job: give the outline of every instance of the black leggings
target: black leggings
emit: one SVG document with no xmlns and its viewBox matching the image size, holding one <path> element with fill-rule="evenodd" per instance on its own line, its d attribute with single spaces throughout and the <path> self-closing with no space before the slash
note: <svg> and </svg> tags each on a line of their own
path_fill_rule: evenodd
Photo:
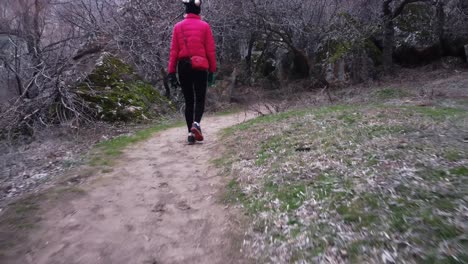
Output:
<svg viewBox="0 0 468 264">
<path fill-rule="evenodd" d="M 205 105 L 205 101 L 207 86 L 207 72 L 203 71 L 193 70 L 190 65 L 184 61 L 179 61 L 178 66 L 179 80 L 181 84 L 182 89 L 185 100 L 185 116 L 188 129 L 189 132 L 194 121 L 200 123 L 204 112 Z"/>
</svg>

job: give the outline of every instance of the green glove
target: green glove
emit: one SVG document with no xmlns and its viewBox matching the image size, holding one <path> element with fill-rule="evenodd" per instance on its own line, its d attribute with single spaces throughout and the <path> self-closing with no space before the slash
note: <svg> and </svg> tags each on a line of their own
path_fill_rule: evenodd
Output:
<svg viewBox="0 0 468 264">
<path fill-rule="evenodd" d="M 215 78 L 214 73 L 210 72 L 208 74 L 208 87 L 209 87 L 213 86 L 215 82 Z"/>
</svg>

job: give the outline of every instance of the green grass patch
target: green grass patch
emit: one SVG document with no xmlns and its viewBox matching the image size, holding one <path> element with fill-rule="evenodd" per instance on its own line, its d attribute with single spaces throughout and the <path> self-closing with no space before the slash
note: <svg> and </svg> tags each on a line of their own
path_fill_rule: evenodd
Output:
<svg viewBox="0 0 468 264">
<path fill-rule="evenodd" d="M 443 197 L 441 198 L 437 198 L 433 201 L 434 207 L 440 210 L 448 212 L 451 212 L 456 209 L 456 204 L 452 198 L 447 197 Z"/>
<path fill-rule="evenodd" d="M 332 191 L 336 188 L 338 181 L 342 181 L 335 175 L 327 174 L 320 174 L 316 179 L 313 184 L 313 192 L 314 198 L 320 200 L 331 199 L 335 200 L 336 196 L 338 195 L 341 197 L 341 192 L 337 194 Z"/>
<path fill-rule="evenodd" d="M 274 183 L 268 182 L 270 183 L 265 184 L 264 188 L 265 192 L 270 193 L 273 199 L 278 199 L 280 202 L 280 211 L 291 211 L 296 209 L 300 207 L 305 199 L 307 191 L 305 184 L 283 184 L 279 185 Z"/>
<path fill-rule="evenodd" d="M 306 115 L 313 115 L 317 117 L 322 117 L 332 113 L 355 109 L 357 106 L 349 105 L 337 105 L 315 109 L 304 109 L 291 111 L 268 115 L 257 117 L 259 118 L 252 119 L 235 126 L 227 128 L 223 130 L 222 135 L 225 136 L 233 135 L 239 132 L 247 130 L 256 126 L 278 122 L 287 122 L 288 119 L 302 117 Z"/>
<path fill-rule="evenodd" d="M 302 110 L 304 111 L 303 115 L 308 114 L 315 116 L 317 118 L 322 118 L 336 114 L 343 115 L 346 113 L 350 114 L 354 114 L 357 112 L 355 111 L 360 111 L 360 108 L 356 105 L 335 105 L 331 106 L 323 107 L 316 109 Z M 352 112 L 354 113 L 349 113 Z"/>
<path fill-rule="evenodd" d="M 217 116 L 225 116 L 239 113 L 245 110 L 239 107 L 233 107 L 224 110 L 215 112 L 214 115 Z"/>
<path fill-rule="evenodd" d="M 381 137 L 387 135 L 397 134 L 401 134 L 406 133 L 412 131 L 412 129 L 408 126 L 386 125 L 382 125 L 379 124 L 375 125 L 370 125 L 366 126 L 361 129 L 358 130 L 358 133 L 364 137 L 364 140 L 369 140 L 369 139 Z"/>
<path fill-rule="evenodd" d="M 347 125 L 352 125 L 363 119 L 362 114 L 355 112 L 344 112 L 344 113 L 337 116 L 337 119 L 342 121 Z"/>
<path fill-rule="evenodd" d="M 215 167 L 220 168 L 224 168 L 230 166 L 232 163 L 232 161 L 230 160 L 225 156 L 211 160 L 211 162 Z"/>
<path fill-rule="evenodd" d="M 261 165 L 265 164 L 269 158 L 275 155 L 277 155 L 277 151 L 280 146 L 282 145 L 281 140 L 282 142 L 282 136 L 276 136 L 278 137 L 273 137 L 268 139 L 268 142 L 261 145 L 261 148 L 257 155 L 256 165 L 260 166 Z"/>
<path fill-rule="evenodd" d="M 227 187 L 233 190 L 229 195 L 242 203 L 252 218 L 260 237 L 264 234 L 267 239 L 279 240 L 291 249 L 291 258 L 299 261 L 321 255 L 332 246 L 347 250 L 352 263 L 372 262 L 370 251 L 401 247 L 392 238 L 396 237 L 423 250 L 415 256 L 400 252 L 398 258 L 419 261 L 427 258 L 433 250 L 439 260 L 443 257 L 438 248 L 442 242 L 457 239 L 462 233 L 456 225 L 455 217 L 466 193 L 463 187 L 468 171 L 462 162 L 465 151 L 452 127 L 462 126 L 464 113 L 461 109 L 437 107 L 368 106 L 346 105 L 296 111 L 257 118 L 226 130 L 224 136 L 225 142 L 230 142 L 229 155 L 216 163 L 222 166 L 238 165 L 244 156 L 255 163 L 242 171 L 247 175 L 230 175 L 243 179 Z M 393 90 L 382 91 L 382 98 L 393 98 L 403 96 Z M 308 237 L 308 243 L 301 251 L 295 241 Z M 345 241 L 341 239 L 354 234 L 356 238 Z M 461 257 L 461 252 L 455 250 L 454 256 Z M 323 247 L 315 244 L 325 240 Z M 266 241 L 262 241 L 271 246 L 277 245 Z M 326 228 L 317 228 L 324 224 L 328 224 Z M 291 232 L 281 232 L 286 228 Z M 245 194 L 240 190 L 249 190 Z"/>
<path fill-rule="evenodd" d="M 105 168 L 101 170 L 101 173 L 105 173 L 104 174 L 113 172 L 114 171 L 113 168 Z"/>
<path fill-rule="evenodd" d="M 48 195 L 50 196 L 48 197 L 59 198 L 63 198 L 63 195 L 83 195 L 86 193 L 84 189 L 74 186 L 70 187 L 60 187 L 50 191 Z"/>
<path fill-rule="evenodd" d="M 230 180 L 227 186 L 227 192 L 225 195 L 225 202 L 243 202 L 245 199 L 245 195 L 242 191 L 239 184 L 238 183 L 235 179 L 231 179 L 233 180 Z"/>
<path fill-rule="evenodd" d="M 429 241 L 435 242 L 438 241 L 450 239 L 456 237 L 462 233 L 460 229 L 459 231 L 456 226 L 448 223 L 441 217 L 433 214 L 432 210 L 429 209 L 422 213 L 422 222 L 427 228 L 432 231 L 425 234 L 429 237 Z"/>
<path fill-rule="evenodd" d="M 92 166 L 111 166 L 114 158 L 122 154 L 124 149 L 130 145 L 143 141 L 148 139 L 156 133 L 170 128 L 183 126 L 184 122 L 183 121 L 173 122 L 170 121 L 165 123 L 160 124 L 138 131 L 132 135 L 127 135 L 119 136 L 115 138 L 98 143 L 94 148 L 93 153 L 88 163 Z"/>
<path fill-rule="evenodd" d="M 369 227 L 375 223 L 379 220 L 377 211 L 376 211 L 379 202 L 379 198 L 375 195 L 370 194 L 366 194 L 361 197 L 359 197 L 348 204 L 343 204 L 337 207 L 336 210 L 342 217 L 345 222 L 357 224 L 360 227 Z"/>
<path fill-rule="evenodd" d="M 375 238 L 371 238 L 367 240 L 357 240 L 352 242 L 346 247 L 349 258 L 350 263 L 355 263 L 357 264 L 365 262 L 364 259 L 366 252 L 367 251 L 371 248 L 380 248 L 385 246 L 385 242 L 377 239 Z"/>
<path fill-rule="evenodd" d="M 39 210 L 39 208 L 38 204 L 34 201 L 30 200 L 25 200 L 27 201 L 20 202 L 13 205 L 14 210 L 16 214 L 19 218 L 23 219 L 24 216 L 30 213 L 32 213 L 38 210 Z M 22 223 L 16 222 L 16 224 L 20 224 Z"/>
<path fill-rule="evenodd" d="M 0 259 L 1 259 L 3 252 L 7 252 L 19 244 L 26 240 L 31 231 L 39 226 L 42 218 L 43 211 L 47 210 L 47 208 L 52 208 L 57 204 L 74 197 L 83 195 L 85 191 L 77 187 L 64 187 L 60 185 L 58 187 L 49 189 L 39 194 L 32 194 L 15 202 L 8 205 L 0 217 Z"/>
<path fill-rule="evenodd" d="M 248 199 L 250 198 L 245 194 L 242 190 L 240 186 L 234 178 L 228 184 L 226 193 L 224 195 L 224 202 L 229 203 L 239 203 L 243 205 L 246 210 L 246 212 L 252 215 L 256 214 L 263 211 L 267 210 L 266 203 L 265 201 Z"/>
<path fill-rule="evenodd" d="M 425 168 L 418 172 L 418 173 L 421 177 L 427 180 L 442 180 L 446 178 L 447 176 L 447 172 L 444 170 L 432 168 Z"/>
<path fill-rule="evenodd" d="M 390 217 L 391 223 L 390 223 L 392 228 L 398 232 L 403 233 L 410 227 L 410 225 L 407 220 L 407 219 L 411 214 L 410 208 L 400 205 L 396 206 L 392 206 L 392 213 Z"/>
<path fill-rule="evenodd" d="M 41 219 L 38 213 L 40 209 L 39 202 L 46 197 L 43 195 L 29 195 L 31 196 L 22 199 L 9 205 L 5 212 L 3 214 L 0 220 L 0 226 L 4 231 L 9 230 L 12 232 L 22 232 L 33 228 L 37 223 Z"/>
<path fill-rule="evenodd" d="M 464 158 L 461 152 L 455 149 L 449 149 L 444 152 L 444 158 L 449 161 L 454 162 L 458 161 Z"/>
<path fill-rule="evenodd" d="M 296 111 L 286 112 L 282 113 L 269 115 L 261 116 L 257 118 L 249 120 L 238 125 L 224 129 L 222 133 L 224 137 L 225 136 L 236 134 L 237 132 L 244 131 L 257 125 L 266 124 L 270 123 L 277 122 L 280 120 L 286 119 L 291 117 L 302 116 L 308 113 L 306 110 L 298 110 Z"/>
<path fill-rule="evenodd" d="M 449 170 L 450 173 L 454 175 L 461 176 L 468 176 L 468 168 L 464 166 L 459 166 L 461 167 L 454 168 Z"/>
<path fill-rule="evenodd" d="M 436 120 L 441 120 L 462 115 L 466 116 L 467 114 L 466 110 L 458 108 L 438 107 L 413 106 L 407 106 L 403 108 L 405 109 L 414 112 L 418 113 Z"/>
<path fill-rule="evenodd" d="M 375 95 L 378 99 L 383 100 L 396 99 L 411 96 L 411 94 L 407 91 L 397 88 L 385 88 L 375 92 Z"/>
</svg>

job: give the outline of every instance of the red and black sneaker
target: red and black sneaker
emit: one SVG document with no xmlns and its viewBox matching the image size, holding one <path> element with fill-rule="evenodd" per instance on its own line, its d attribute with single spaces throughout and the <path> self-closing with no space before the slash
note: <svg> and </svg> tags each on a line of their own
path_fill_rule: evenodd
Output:
<svg viewBox="0 0 468 264">
<path fill-rule="evenodd" d="M 201 129 L 200 125 L 196 122 L 194 122 L 192 126 L 191 131 L 194 135 L 196 140 L 198 141 L 202 141 L 204 140 Z"/>
</svg>

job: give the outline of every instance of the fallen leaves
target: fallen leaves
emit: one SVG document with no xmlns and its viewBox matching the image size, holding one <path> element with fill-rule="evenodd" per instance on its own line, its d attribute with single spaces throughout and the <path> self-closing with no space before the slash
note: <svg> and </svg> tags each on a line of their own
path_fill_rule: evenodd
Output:
<svg viewBox="0 0 468 264">
<path fill-rule="evenodd" d="M 468 164 L 467 151 L 456 139 L 452 125 L 463 126 L 461 119 L 446 117 L 435 120 L 429 116 L 394 107 L 378 107 L 344 108 L 340 111 L 315 110 L 305 115 L 290 115 L 285 119 L 268 124 L 268 131 L 260 124 L 239 132 L 246 142 L 231 141 L 235 154 L 230 173 L 235 177 L 243 196 L 242 205 L 250 210 L 252 222 L 244 242 L 244 250 L 262 261 L 276 263 L 292 262 L 301 263 L 341 263 L 350 261 L 360 263 L 397 263 L 404 260 L 410 263 L 420 262 L 428 258 L 443 259 L 459 259 L 463 251 L 460 247 L 464 233 L 468 232 L 466 211 L 467 197 L 467 175 L 455 175 L 453 168 Z M 443 157 L 448 150 L 459 153 L 461 157 L 455 161 Z M 454 112 L 445 109 L 440 113 L 434 108 L 430 114 L 442 115 Z M 246 156 L 256 156 L 258 160 L 242 160 Z M 304 186 L 303 190 L 296 192 L 295 186 Z"/>
</svg>

